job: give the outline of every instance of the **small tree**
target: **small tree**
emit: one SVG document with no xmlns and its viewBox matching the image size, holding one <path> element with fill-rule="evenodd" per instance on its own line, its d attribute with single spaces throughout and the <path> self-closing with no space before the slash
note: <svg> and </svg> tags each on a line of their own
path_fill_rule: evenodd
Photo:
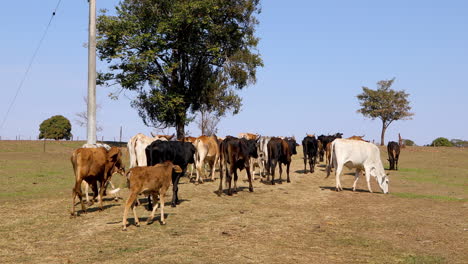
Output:
<svg viewBox="0 0 468 264">
<path fill-rule="evenodd" d="M 219 116 L 213 113 L 208 111 L 206 108 L 201 108 L 199 118 L 196 122 L 198 126 L 201 131 L 201 135 L 211 136 L 216 134 L 218 130 L 217 126 L 220 120 Z"/>
<path fill-rule="evenodd" d="M 407 99 L 409 95 L 403 91 L 397 91 L 390 88 L 396 78 L 389 80 L 382 80 L 377 83 L 378 88 L 377 90 L 373 90 L 367 87 L 362 87 L 363 93 L 357 95 L 361 108 L 357 112 L 362 114 L 366 117 L 370 118 L 373 120 L 377 118 L 382 119 L 381 145 L 384 146 L 384 138 L 386 130 L 393 121 L 410 119 L 415 114 L 410 112 L 411 108 Z"/>
<path fill-rule="evenodd" d="M 87 126 L 88 118 L 87 111 L 84 111 L 76 113 L 75 114 L 76 119 L 74 120 L 76 124 L 77 124 L 81 127 L 85 127 Z M 100 126 L 97 122 L 96 126 L 96 130 L 97 132 L 101 132 L 103 130 L 102 126 Z M 97 112 L 101 109 L 101 105 L 100 104 L 96 104 L 96 112 Z M 87 97 L 83 97 L 83 100 L 86 106 L 88 103 Z"/>
<path fill-rule="evenodd" d="M 452 147 L 453 145 L 448 139 L 443 137 L 439 137 L 432 141 L 431 146 L 437 147 L 442 146 L 448 147 Z"/>
<path fill-rule="evenodd" d="M 68 119 L 61 115 L 56 115 L 42 122 L 39 129 L 40 133 L 39 135 L 39 139 L 53 139 L 57 140 L 62 139 L 70 140 L 72 136 L 71 131 L 71 125 Z"/>
</svg>

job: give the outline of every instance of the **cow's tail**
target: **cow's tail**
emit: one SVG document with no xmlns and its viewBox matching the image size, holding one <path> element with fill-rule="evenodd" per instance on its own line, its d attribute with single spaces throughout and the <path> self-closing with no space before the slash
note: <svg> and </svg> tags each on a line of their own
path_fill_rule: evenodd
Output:
<svg viewBox="0 0 468 264">
<path fill-rule="evenodd" d="M 328 178 L 330 176 L 331 168 L 336 167 L 336 162 L 334 146 L 335 146 L 334 142 L 331 143 L 330 153 L 331 159 L 328 165 L 327 166 L 327 173 L 326 178 Z"/>
</svg>

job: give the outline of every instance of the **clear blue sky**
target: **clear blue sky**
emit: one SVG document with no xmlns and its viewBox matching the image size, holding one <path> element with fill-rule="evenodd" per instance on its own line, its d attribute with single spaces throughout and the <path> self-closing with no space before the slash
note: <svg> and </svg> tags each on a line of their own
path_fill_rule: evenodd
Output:
<svg viewBox="0 0 468 264">
<path fill-rule="evenodd" d="M 264 1 L 257 34 L 261 39 L 259 47 L 266 67 L 259 69 L 257 83 L 240 93 L 243 98 L 243 109 L 238 115 L 224 117 L 219 126 L 219 135 L 236 135 L 240 132 L 252 132 L 268 135 L 294 135 L 301 139 L 306 132 L 320 134 L 343 132 L 345 136 L 365 134 L 367 139 L 380 140 L 381 121 L 366 119 L 355 111 L 360 107 L 355 96 L 362 91 L 362 85 L 375 89 L 377 80 L 396 78 L 393 88 L 408 92 L 415 115 L 413 120 L 393 122 L 387 131 L 386 140 L 396 140 L 399 131 L 404 138 L 413 139 L 418 145 L 427 144 L 437 137 L 468 139 L 468 81 L 468 1 L 457 0 L 437 1 L 426 0 L 368 1 L 310 1 L 306 0 L 286 1 Z M 39 123 L 53 115 L 60 114 L 72 120 L 72 133 L 82 139 L 86 138 L 86 129 L 76 126 L 75 113 L 86 110 L 82 97 L 87 93 L 87 49 L 82 46 L 87 40 L 88 6 L 87 0 L 62 0 L 61 4 L 31 70 L 0 134 L 3 139 L 14 139 L 18 134 L 24 139 L 37 138 Z M 0 75 L 2 95 L 0 99 L 0 122 L 4 116 L 58 0 L 28 1 L 6 1 L 0 10 L 0 33 L 2 37 L 0 44 Z M 112 101 L 107 96 L 113 89 L 98 87 L 98 102 L 102 107 L 98 114 L 98 121 L 104 129 L 97 137 L 107 140 L 118 139 L 119 129 L 122 125 L 124 141 L 138 132 L 148 134 L 152 129 L 144 126 L 136 111 L 130 107 L 130 98 L 136 95 L 128 92 L 117 101 Z M 97 0 L 97 7 L 111 9 L 119 2 L 114 0 Z M 200 134 L 195 125 L 191 125 L 187 128 L 193 136 Z"/>
</svg>

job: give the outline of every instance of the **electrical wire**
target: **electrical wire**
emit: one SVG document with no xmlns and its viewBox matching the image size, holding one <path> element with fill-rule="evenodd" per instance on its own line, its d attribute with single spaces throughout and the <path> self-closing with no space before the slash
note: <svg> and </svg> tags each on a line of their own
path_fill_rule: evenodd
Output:
<svg viewBox="0 0 468 264">
<path fill-rule="evenodd" d="M 26 70 L 20 82 L 12 101 L 11 102 L 6 113 L 0 126 L 0 129 L 2 129 L 15 102 L 21 89 L 28 74 L 31 68 L 33 62 L 42 44 L 42 43 L 46 36 L 53 19 L 54 18 L 59 6 L 61 2 L 61 0 L 59 0 L 52 14 L 45 30 L 33 54 L 30 60 Z"/>
</svg>

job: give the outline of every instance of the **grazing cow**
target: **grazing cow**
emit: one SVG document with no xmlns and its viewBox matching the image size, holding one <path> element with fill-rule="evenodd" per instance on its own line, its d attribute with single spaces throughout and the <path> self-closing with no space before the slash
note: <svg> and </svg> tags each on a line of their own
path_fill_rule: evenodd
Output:
<svg viewBox="0 0 468 264">
<path fill-rule="evenodd" d="M 72 191 L 72 208 L 71 213 L 73 217 L 75 214 L 75 199 L 78 195 L 81 205 L 83 211 L 86 212 L 82 197 L 81 182 L 85 181 L 92 186 L 93 192 L 93 201 L 97 196 L 99 201 L 101 210 L 103 209 L 102 202 L 102 198 L 105 188 L 113 173 L 117 172 L 121 174 L 125 174 L 125 169 L 121 159 L 122 154 L 119 148 L 113 146 L 108 152 L 105 148 L 102 147 L 98 148 L 80 148 L 74 151 L 71 157 L 71 160 L 75 176 L 75 185 Z M 99 184 L 99 192 L 98 189 L 98 182 Z"/>
<path fill-rule="evenodd" d="M 200 175 L 204 166 L 206 161 L 208 163 L 211 169 L 211 180 L 214 181 L 215 167 L 219 160 L 219 146 L 217 138 L 215 135 L 210 136 L 206 136 L 202 135 L 195 140 L 194 145 L 196 149 L 196 153 L 195 156 L 197 173 L 196 182 L 203 182 L 202 178 Z"/>
<path fill-rule="evenodd" d="M 178 184 L 180 177 L 184 175 L 186 171 L 188 163 L 195 163 L 194 158 L 195 152 L 196 150 L 192 143 L 187 142 L 173 141 L 154 141 L 146 148 L 147 164 L 150 166 L 168 161 L 171 161 L 172 163 L 181 167 L 182 171 L 181 173 L 173 173 L 172 177 L 173 189 L 173 194 L 171 206 L 175 207 L 178 202 L 179 204 L 178 193 Z M 149 208 L 152 209 L 151 203 L 149 201 Z"/>
<path fill-rule="evenodd" d="M 157 201 L 159 194 L 159 201 L 161 209 L 160 224 L 165 225 L 164 214 L 164 207 L 165 195 L 172 181 L 172 177 L 173 173 L 181 173 L 182 171 L 181 167 L 173 164 L 169 161 L 166 162 L 152 166 L 139 167 L 131 168 L 127 174 L 127 180 L 130 191 L 130 194 L 125 206 L 122 223 L 123 227 L 123 231 L 126 231 L 127 221 L 127 216 L 129 208 L 132 207 L 136 226 L 139 226 L 139 220 L 136 213 L 135 202 L 139 194 L 152 195 L 155 205 L 147 222 L 149 225 L 153 221 L 156 210 L 158 206 Z"/>
<path fill-rule="evenodd" d="M 252 178 L 250 171 L 250 157 L 257 158 L 258 156 L 255 140 L 248 140 L 244 138 L 239 139 L 231 136 L 227 136 L 222 142 L 220 146 L 220 156 L 221 160 L 220 165 L 220 183 L 218 191 L 219 196 L 222 192 L 223 172 L 223 164 L 226 169 L 226 180 L 228 187 L 227 194 L 232 195 L 233 190 L 237 193 L 237 181 L 238 177 L 237 173 L 237 169 L 241 170 L 245 168 L 247 172 L 249 183 L 249 191 L 253 192 Z M 232 178 L 232 174 L 234 174 L 234 188 L 231 188 Z"/>
<path fill-rule="evenodd" d="M 390 141 L 387 146 L 388 156 L 389 157 L 388 160 L 390 164 L 389 170 L 398 170 L 398 163 L 400 152 L 400 146 L 397 142 L 391 141 Z"/>
<path fill-rule="evenodd" d="M 287 182 L 290 182 L 289 170 L 291 161 L 291 157 L 293 154 L 297 154 L 296 149 L 296 143 L 294 139 L 290 139 L 288 138 L 284 139 L 273 137 L 268 143 L 267 147 L 268 149 L 268 156 L 269 158 L 268 163 L 268 167 L 267 169 L 271 175 L 271 184 L 275 185 L 274 178 L 274 174 L 277 163 L 279 163 L 279 172 L 280 174 L 279 183 L 282 183 L 282 164 L 286 165 L 287 178 Z"/>
<path fill-rule="evenodd" d="M 311 136 L 307 135 L 302 141 L 303 150 L 304 162 L 304 173 L 307 174 L 307 170 L 306 167 L 307 161 L 309 162 L 310 170 L 311 173 L 314 173 L 314 169 L 315 167 L 318 150 L 318 142 L 314 135 Z"/>
<path fill-rule="evenodd" d="M 365 135 L 361 136 L 352 136 L 346 139 L 357 140 L 359 140 L 368 142 L 370 142 L 363 139 L 363 138 Z"/>
<path fill-rule="evenodd" d="M 319 158 L 320 162 L 323 162 L 325 153 L 326 151 L 327 144 L 331 142 L 337 138 L 342 138 L 343 133 L 337 133 L 334 135 L 330 135 L 326 136 L 324 135 L 320 135 L 317 139 L 320 141 L 321 145 L 319 145 Z"/>
<path fill-rule="evenodd" d="M 338 191 L 342 190 L 340 179 L 340 175 L 344 166 L 356 169 L 355 176 L 355 180 L 353 186 L 353 191 L 355 191 L 357 182 L 359 178 L 361 171 L 364 170 L 369 191 L 372 192 L 370 184 L 370 178 L 371 176 L 375 177 L 380 187 L 384 193 L 388 193 L 388 184 L 389 180 L 386 174 L 380 158 L 380 152 L 378 147 L 371 143 L 357 140 L 339 139 L 335 139 L 331 145 L 332 164 L 336 169 L 335 175 L 336 177 L 336 190 Z M 329 175 L 331 170 L 327 169 L 327 178 Z"/>
<path fill-rule="evenodd" d="M 163 137 L 154 137 L 152 138 L 140 133 L 138 133 L 138 134 L 134 136 L 128 141 L 127 145 L 129 153 L 130 159 L 130 168 L 136 167 L 139 166 L 146 166 L 147 164 L 147 158 L 145 152 L 145 148 L 154 141 L 156 140 L 167 141 L 167 139 Z"/>
<path fill-rule="evenodd" d="M 255 140 L 259 138 L 261 136 L 257 134 L 247 133 L 239 133 L 238 136 L 238 138 L 244 138 L 248 140 Z"/>
</svg>

